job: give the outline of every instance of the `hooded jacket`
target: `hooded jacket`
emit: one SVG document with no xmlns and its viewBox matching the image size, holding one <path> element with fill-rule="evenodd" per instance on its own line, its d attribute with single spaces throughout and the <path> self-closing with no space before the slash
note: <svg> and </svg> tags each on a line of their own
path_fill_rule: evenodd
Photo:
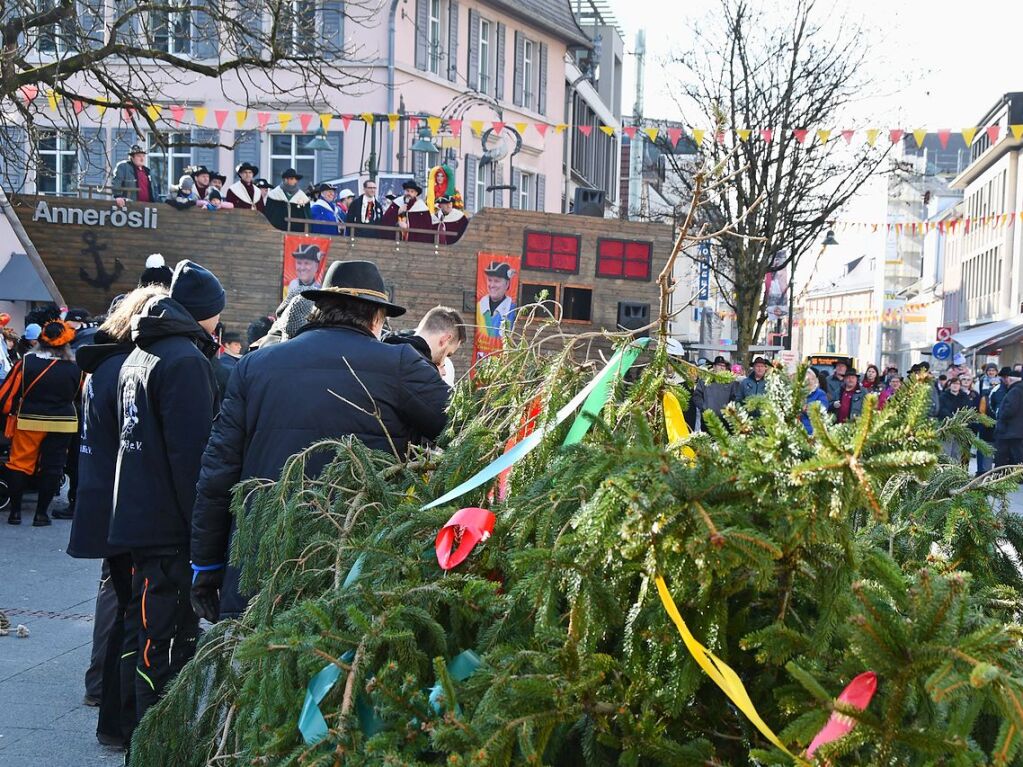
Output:
<svg viewBox="0 0 1023 767">
<path fill-rule="evenodd" d="M 310 219 L 326 223 L 315 224 L 310 226 L 310 232 L 314 234 L 321 234 L 337 236 L 339 233 L 336 205 L 320 198 L 313 203 L 310 208 Z"/>
<path fill-rule="evenodd" d="M 79 476 L 75 510 L 67 553 L 74 558 L 104 558 L 123 552 L 107 543 L 110 525 L 119 437 L 117 398 L 118 377 L 123 362 L 134 348 L 131 343 L 100 343 L 81 347 L 76 354 L 77 363 L 88 375 L 84 389 L 78 462 Z M 105 341 L 104 333 L 98 337 Z"/>
<path fill-rule="evenodd" d="M 172 548 L 187 544 L 200 462 L 216 409 L 216 385 L 210 361 L 218 346 L 181 305 L 167 296 L 151 299 L 139 317 L 133 319 L 133 337 L 136 347 L 123 363 L 117 383 L 119 442 L 109 543 L 122 548 Z"/>
<path fill-rule="evenodd" d="M 1019 380 L 1006 388 L 997 408 L 997 419 L 994 434 L 995 440 L 1004 440 L 1023 439 L 1023 386 Z"/>
<path fill-rule="evenodd" d="M 242 358 L 231 377 L 223 406 L 204 454 L 192 524 L 191 557 L 198 567 L 225 563 L 233 517 L 229 510 L 232 486 L 251 477 L 277 479 L 288 457 L 319 441 L 353 435 L 370 448 L 391 453 L 392 447 L 404 456 L 409 444 L 423 437 L 434 439 L 446 425 L 446 407 L 450 391 L 433 365 L 409 344 L 385 344 L 358 328 L 307 326 L 293 339 L 261 349 Z M 238 592 L 238 572 L 229 567 L 221 595 L 221 616 L 238 615 L 247 602 Z M 308 458 L 305 471 L 315 477 L 329 458 L 328 450 Z M 298 385 L 302 394 L 282 403 L 281 392 L 294 391 Z M 342 400 L 369 411 L 362 413 Z M 371 413 L 378 407 L 380 421 Z M 381 421 L 391 439 L 381 430 Z"/>
<path fill-rule="evenodd" d="M 263 212 L 271 225 L 280 230 L 298 232 L 306 232 L 306 225 L 300 221 L 293 221 L 289 223 L 286 219 L 310 219 L 310 200 L 300 188 L 289 198 L 280 185 L 270 191 L 264 203 Z"/>
</svg>

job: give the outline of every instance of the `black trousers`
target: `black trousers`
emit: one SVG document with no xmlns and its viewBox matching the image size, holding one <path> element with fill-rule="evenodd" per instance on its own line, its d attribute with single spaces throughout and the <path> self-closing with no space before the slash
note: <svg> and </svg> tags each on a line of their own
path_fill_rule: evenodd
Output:
<svg viewBox="0 0 1023 767">
<path fill-rule="evenodd" d="M 995 467 L 1023 464 L 1023 439 L 1000 439 L 995 442 L 996 449 L 995 460 Z"/>
<path fill-rule="evenodd" d="M 103 680 L 108 638 L 118 617 L 118 598 L 110 575 L 108 559 L 103 559 L 102 564 L 101 576 L 94 609 L 94 624 L 90 664 L 85 675 L 85 691 L 87 696 L 102 699 Z M 127 586 L 130 594 L 130 576 Z"/>
<path fill-rule="evenodd" d="M 102 663 L 102 688 L 97 729 L 98 734 L 120 738 L 127 744 L 136 724 L 135 667 L 136 649 L 138 641 L 138 617 L 129 612 L 132 599 L 132 559 L 130 554 L 124 553 L 104 560 L 104 568 L 109 574 L 105 585 L 116 597 L 114 610 L 110 611 L 108 619 L 110 623 L 105 643 L 105 653 Z"/>
<path fill-rule="evenodd" d="M 132 601 L 128 611 L 138 619 L 136 654 L 132 658 L 135 674 L 136 711 L 139 722 L 148 709 L 156 703 L 169 683 L 195 653 L 198 634 L 198 619 L 189 603 L 192 573 L 187 546 L 176 548 L 132 550 L 134 569 L 132 580 Z"/>
</svg>

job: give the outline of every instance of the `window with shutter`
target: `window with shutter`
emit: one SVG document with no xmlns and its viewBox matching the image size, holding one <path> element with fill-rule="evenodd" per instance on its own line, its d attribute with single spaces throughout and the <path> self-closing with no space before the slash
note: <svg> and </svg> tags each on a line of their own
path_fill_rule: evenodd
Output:
<svg viewBox="0 0 1023 767">
<path fill-rule="evenodd" d="M 498 22 L 497 27 L 496 51 L 495 55 L 494 74 L 495 79 L 493 93 L 494 96 L 499 102 L 505 98 L 505 69 L 506 47 L 505 43 L 506 33 L 506 28 L 504 24 Z"/>
<path fill-rule="evenodd" d="M 533 103 L 534 78 L 535 74 L 534 69 L 535 45 L 531 40 L 524 38 L 522 46 L 523 51 L 522 60 L 522 78 L 523 88 L 521 105 L 528 109 L 533 109 Z"/>
<path fill-rule="evenodd" d="M 478 163 L 478 158 L 472 155 L 465 156 L 464 202 L 466 210 L 473 212 L 477 211 L 476 203 L 477 199 L 476 195 Z"/>
<path fill-rule="evenodd" d="M 218 5 L 218 0 L 192 0 L 191 5 L 197 8 L 192 14 L 194 41 L 191 54 L 198 59 L 216 59 L 219 52 L 219 34 L 217 25 Z"/>
<path fill-rule="evenodd" d="M 10 126 L 2 129 L 4 133 L 3 144 L 13 150 L 20 147 L 20 151 L 10 151 L 0 152 L 0 183 L 6 191 L 21 192 L 26 182 L 26 162 L 29 155 L 27 148 L 27 132 L 19 126 Z"/>
<path fill-rule="evenodd" d="M 442 54 L 441 32 L 442 28 L 441 11 L 441 0 L 428 0 L 428 23 L 427 32 L 428 44 L 429 72 L 440 75 Z"/>
<path fill-rule="evenodd" d="M 414 43 L 415 47 L 415 67 L 422 71 L 427 71 L 430 63 L 429 48 L 429 32 L 430 6 L 431 0 L 416 0 L 415 13 Z"/>
<path fill-rule="evenodd" d="M 492 47 L 491 43 L 492 25 L 487 19 L 478 18 L 478 88 L 481 93 L 488 94 L 492 92 L 493 82 L 491 71 Z"/>
<path fill-rule="evenodd" d="M 597 277 L 647 281 L 651 280 L 651 269 L 653 244 L 647 241 L 637 241 L 607 238 L 598 239 L 596 273 Z"/>
<path fill-rule="evenodd" d="M 457 0 L 449 0 L 448 7 L 448 32 L 447 55 L 448 66 L 447 71 L 447 79 L 452 82 L 457 81 L 457 59 L 458 37 L 459 7 Z"/>
<path fill-rule="evenodd" d="M 264 3 L 260 0 L 236 0 L 236 15 L 235 22 L 239 30 L 236 53 L 240 57 L 260 57 L 263 45 L 263 28 L 264 20 L 263 13 Z"/>
<path fill-rule="evenodd" d="M 503 166 L 499 164 L 489 166 L 493 169 L 492 186 L 497 187 L 502 187 L 504 183 Z M 494 207 L 501 208 L 505 207 L 504 196 L 505 190 L 500 188 L 493 188 L 493 203 Z"/>
<path fill-rule="evenodd" d="M 192 132 L 192 141 L 194 145 L 191 150 L 191 162 L 195 165 L 204 165 L 212 171 L 218 169 L 219 163 L 219 131 L 215 129 L 197 129 Z"/>
<path fill-rule="evenodd" d="M 324 0 L 319 10 L 320 20 L 320 47 L 321 53 L 325 59 L 343 59 L 344 47 L 344 14 L 342 0 Z"/>
<path fill-rule="evenodd" d="M 81 144 L 79 150 L 79 167 L 82 179 L 81 186 L 81 193 L 86 196 L 97 196 L 97 189 L 105 187 L 107 182 L 106 149 L 106 128 L 80 128 L 81 138 Z"/>
<path fill-rule="evenodd" d="M 514 59 L 513 82 L 513 104 L 519 106 L 523 106 L 523 92 L 524 88 L 523 79 L 523 72 L 524 64 L 523 60 L 524 48 L 524 39 L 520 32 L 515 32 L 514 37 Z"/>
<path fill-rule="evenodd" d="M 541 212 L 546 210 L 545 194 L 546 192 L 546 178 L 544 174 L 538 174 L 536 177 L 536 210 L 541 211 Z"/>
<path fill-rule="evenodd" d="M 546 115 L 547 111 L 547 89 L 548 67 L 548 45 L 541 43 L 539 47 L 538 83 L 537 88 L 537 110 L 541 115 Z"/>
<path fill-rule="evenodd" d="M 511 190 L 510 199 L 510 207 L 514 209 L 520 208 L 519 195 L 519 190 L 521 187 L 521 172 L 517 169 L 513 169 L 512 172 L 511 185 L 516 188 Z"/>
<path fill-rule="evenodd" d="M 578 274 L 581 236 L 543 231 L 527 231 L 525 235 L 523 255 L 523 266 L 530 269 Z"/>
<path fill-rule="evenodd" d="M 469 8 L 469 39 L 467 63 L 467 83 L 470 89 L 484 91 L 479 79 L 481 69 L 480 54 L 480 16 L 476 10 Z"/>
</svg>

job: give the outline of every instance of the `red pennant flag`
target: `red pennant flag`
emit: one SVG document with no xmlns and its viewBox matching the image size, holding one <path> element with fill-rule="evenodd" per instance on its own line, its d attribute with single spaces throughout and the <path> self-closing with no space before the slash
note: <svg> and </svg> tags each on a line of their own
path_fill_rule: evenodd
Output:
<svg viewBox="0 0 1023 767">
<path fill-rule="evenodd" d="M 637 126 L 625 126 L 622 130 L 625 135 L 631 140 L 633 140 L 635 136 L 637 130 Z"/>
<path fill-rule="evenodd" d="M 85 107 L 83 100 L 76 99 L 72 102 L 74 113 L 77 115 L 81 113 Z"/>
<path fill-rule="evenodd" d="M 179 123 L 183 122 L 185 113 L 186 110 L 184 106 L 178 105 L 173 105 L 170 109 L 173 121 Z"/>
<path fill-rule="evenodd" d="M 268 123 L 271 118 L 271 114 L 268 112 L 258 112 L 257 117 L 258 125 L 260 130 L 266 130 Z"/>
<path fill-rule="evenodd" d="M 683 133 L 682 129 L 678 128 L 668 128 L 667 133 L 671 147 L 675 147 L 681 139 Z"/>
<path fill-rule="evenodd" d="M 901 129 L 893 129 L 889 131 L 890 140 L 892 144 L 898 143 L 901 139 L 905 132 Z"/>
<path fill-rule="evenodd" d="M 308 132 L 309 126 L 314 116 L 315 115 L 307 113 L 303 113 L 299 115 L 299 119 L 301 130 L 304 133 Z"/>
<path fill-rule="evenodd" d="M 869 671 L 860 674 L 851 681 L 838 697 L 836 701 L 863 712 L 868 706 L 877 689 L 877 678 L 875 673 Z M 856 721 L 845 714 L 834 710 L 826 724 L 817 734 L 807 749 L 806 756 L 812 758 L 815 752 L 820 746 L 834 741 L 849 733 L 856 726 Z"/>
<path fill-rule="evenodd" d="M 343 130 L 347 132 L 351 123 L 354 118 L 353 115 L 346 114 L 341 116 Z"/>
<path fill-rule="evenodd" d="M 135 113 L 135 108 L 129 107 L 122 110 L 122 120 L 127 123 L 132 121 L 134 117 Z"/>
<path fill-rule="evenodd" d="M 503 129 L 505 124 L 506 123 L 496 121 L 492 123 L 493 131 L 499 135 Z"/>
<path fill-rule="evenodd" d="M 224 124 L 228 116 L 229 112 L 228 110 L 214 110 L 215 118 L 218 129 L 223 129 Z"/>
<path fill-rule="evenodd" d="M 39 93 L 39 88 L 34 85 L 24 85 L 19 90 L 25 103 L 28 104 L 35 100 Z"/>
<path fill-rule="evenodd" d="M 946 149 L 948 144 L 949 139 L 951 134 L 951 130 L 944 129 L 937 132 L 940 144 L 942 149 Z"/>
<path fill-rule="evenodd" d="M 764 129 L 760 131 L 761 138 L 767 143 L 771 143 L 773 136 L 773 129 Z"/>
<path fill-rule="evenodd" d="M 845 141 L 846 141 L 847 145 L 850 144 L 855 132 L 854 130 L 842 130 L 841 134 Z"/>
<path fill-rule="evenodd" d="M 541 137 L 545 137 L 548 129 L 549 125 L 545 123 L 535 123 L 534 126 L 537 132 Z"/>
<path fill-rule="evenodd" d="M 455 567 L 466 559 L 476 544 L 487 540 L 492 533 L 496 519 L 494 514 L 486 509 L 472 507 L 459 510 L 453 515 L 439 532 L 435 541 L 435 550 L 439 566 L 446 571 Z M 457 543 L 456 547 L 453 552 L 451 547 Z"/>
<path fill-rule="evenodd" d="M 455 138 L 459 138 L 462 130 L 463 121 L 459 119 L 455 120 L 449 120 L 448 124 L 452 132 L 452 134 Z"/>
<path fill-rule="evenodd" d="M 420 119 L 418 116 L 410 116 L 408 119 L 409 127 L 412 132 L 416 132 L 418 130 Z"/>
<path fill-rule="evenodd" d="M 987 127 L 986 132 L 989 140 L 992 145 L 998 142 L 1000 133 L 1000 128 L 997 124 Z"/>
<path fill-rule="evenodd" d="M 808 134 L 808 130 L 804 129 L 794 129 L 793 134 L 796 139 L 798 143 L 802 145 L 805 141 Z"/>
<path fill-rule="evenodd" d="M 591 125 L 579 125 L 578 128 L 580 132 L 584 135 L 588 137 L 592 134 L 592 129 L 593 129 Z"/>
</svg>

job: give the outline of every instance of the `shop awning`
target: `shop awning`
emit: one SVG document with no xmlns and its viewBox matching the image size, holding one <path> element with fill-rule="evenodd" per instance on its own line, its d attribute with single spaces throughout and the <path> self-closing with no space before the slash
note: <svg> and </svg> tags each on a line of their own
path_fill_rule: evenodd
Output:
<svg viewBox="0 0 1023 767">
<path fill-rule="evenodd" d="M 15 253 L 0 273 L 0 300 L 15 301 L 31 301 L 48 302 L 54 300 L 27 255 L 22 253 Z"/>
<path fill-rule="evenodd" d="M 1023 339 L 1023 315 L 1011 319 L 994 322 L 955 333 L 952 337 L 954 341 L 962 346 L 964 352 L 977 352 L 981 353 L 1011 345 Z"/>
</svg>

